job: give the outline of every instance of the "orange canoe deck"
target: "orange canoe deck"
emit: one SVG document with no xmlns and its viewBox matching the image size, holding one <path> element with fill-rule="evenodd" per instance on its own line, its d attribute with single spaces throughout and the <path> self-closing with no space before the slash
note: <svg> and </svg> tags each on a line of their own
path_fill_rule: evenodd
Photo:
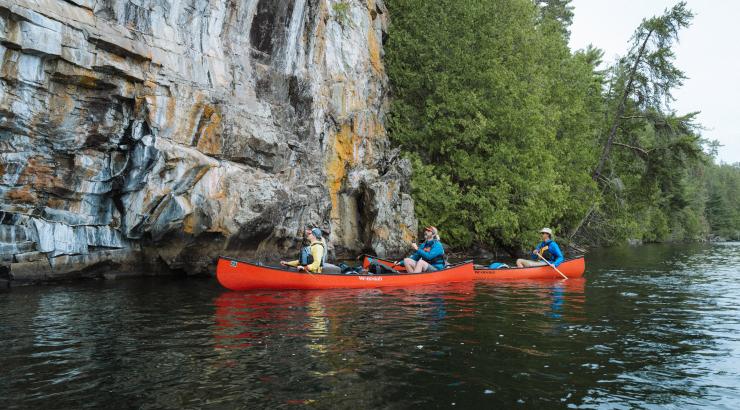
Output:
<svg viewBox="0 0 740 410">
<path fill-rule="evenodd" d="M 523 268 L 481 269 L 474 269 L 474 278 L 483 280 L 494 279 L 512 280 L 521 279 L 563 279 L 551 266 L 537 266 L 539 267 Z M 565 261 L 558 266 L 558 269 L 569 278 L 575 278 L 582 277 L 585 271 L 585 257 L 581 256 L 576 258 L 570 259 Z M 394 266 L 392 261 L 369 256 L 365 256 L 363 260 L 363 267 L 366 268 L 370 265 L 370 260 L 372 260 L 397 270 L 401 270 L 405 268 L 398 266 Z"/>
<path fill-rule="evenodd" d="M 269 289 L 275 290 L 286 289 L 315 289 L 402 287 L 442 283 L 462 282 L 474 280 L 475 275 L 472 263 L 466 263 L 450 267 L 444 270 L 426 273 L 412 274 L 360 275 L 326 274 L 313 274 L 280 268 L 257 265 L 233 259 L 221 257 L 218 261 L 216 272 L 219 283 L 227 289 L 234 290 Z"/>
</svg>

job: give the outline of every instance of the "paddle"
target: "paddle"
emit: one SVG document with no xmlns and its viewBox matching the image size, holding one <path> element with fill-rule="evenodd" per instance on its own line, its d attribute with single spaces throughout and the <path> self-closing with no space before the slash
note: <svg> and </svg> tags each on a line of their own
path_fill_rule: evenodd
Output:
<svg viewBox="0 0 740 410">
<path fill-rule="evenodd" d="M 544 261 L 558 273 L 566 280 L 569 278 L 565 275 L 553 265 L 539 253 L 536 253 L 540 259 L 541 259 Z"/>
</svg>

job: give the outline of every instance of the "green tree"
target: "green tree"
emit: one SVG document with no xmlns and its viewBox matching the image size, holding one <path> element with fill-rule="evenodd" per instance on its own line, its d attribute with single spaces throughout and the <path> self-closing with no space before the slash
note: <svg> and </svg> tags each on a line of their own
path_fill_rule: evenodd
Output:
<svg viewBox="0 0 740 410">
<path fill-rule="evenodd" d="M 583 196 L 593 184 L 588 176 L 594 162 L 593 106 L 599 106 L 600 78 L 594 75 L 597 52 L 571 54 L 563 33 L 542 22 L 547 19 L 533 2 L 525 0 L 451 1 L 396 0 L 387 4 L 393 17 L 387 47 L 387 64 L 394 97 L 388 123 L 391 138 L 414 158 L 415 170 L 413 181 L 418 216 L 422 222 L 436 224 L 445 231 L 447 243 L 458 246 L 496 244 L 514 250 L 533 239 L 538 227 L 553 223 L 566 225 L 573 215 L 583 215 Z"/>
<path fill-rule="evenodd" d="M 726 237 L 740 237 L 740 172 L 737 166 L 715 165 L 711 156 L 717 145 L 701 140 L 695 113 L 679 114 L 672 109 L 672 91 L 685 77 L 674 64 L 673 48 L 680 30 L 688 25 L 693 15 L 682 1 L 659 16 L 644 20 L 636 30 L 629 53 L 606 70 L 601 70 L 603 53 L 594 47 L 572 52 L 567 44 L 573 11 L 569 0 L 438 0 L 395 0 L 387 3 L 392 16 L 386 58 L 393 96 L 388 122 L 389 134 L 411 160 L 414 168 L 412 185 L 419 221 L 440 227 L 446 243 L 456 247 L 502 247 L 513 253 L 532 244 L 540 227 L 548 225 L 579 240 L 591 244 L 608 244 L 632 238 L 644 241 L 701 240 L 711 233 Z"/>
<path fill-rule="evenodd" d="M 659 117 L 667 103 L 672 100 L 671 89 L 681 85 L 685 76 L 674 64 L 675 54 L 671 48 L 678 39 L 679 30 L 688 26 L 693 15 L 684 2 L 680 2 L 662 15 L 643 20 L 632 37 L 632 46 L 626 57 L 619 61 L 613 83 L 613 87 L 619 97 L 601 155 L 592 175 L 595 180 L 601 177 L 605 166 L 608 161 L 622 122 L 635 116 L 625 115 L 631 105 L 637 110 L 645 112 L 651 111 Z"/>
</svg>

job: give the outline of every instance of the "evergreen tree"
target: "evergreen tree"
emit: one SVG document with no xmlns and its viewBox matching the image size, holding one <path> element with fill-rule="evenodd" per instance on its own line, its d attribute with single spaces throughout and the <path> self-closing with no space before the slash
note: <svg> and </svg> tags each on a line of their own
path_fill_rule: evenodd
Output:
<svg viewBox="0 0 740 410">
<path fill-rule="evenodd" d="M 395 0 L 387 2 L 392 16 L 386 61 L 392 88 L 392 103 L 387 124 L 392 141 L 400 146 L 415 166 L 412 184 L 418 218 L 423 225 L 433 224 L 442 229 L 447 244 L 456 247 L 502 247 L 514 253 L 530 246 L 541 226 L 554 226 L 562 241 L 565 232 L 578 233 L 578 239 L 590 244 L 605 244 L 633 238 L 645 241 L 698 240 L 711 233 L 729 238 L 740 237 L 740 166 L 714 165 L 711 153 L 717 145 L 705 144 L 711 154 L 704 154 L 695 113 L 677 114 L 671 107 L 671 92 L 685 77 L 674 64 L 673 48 L 680 29 L 689 25 L 692 15 L 683 1 L 656 18 L 645 19 L 636 30 L 629 53 L 606 71 L 599 70 L 603 53 L 592 47 L 572 53 L 568 46 L 568 29 L 574 13 L 569 0 L 437 0 Z"/>
</svg>

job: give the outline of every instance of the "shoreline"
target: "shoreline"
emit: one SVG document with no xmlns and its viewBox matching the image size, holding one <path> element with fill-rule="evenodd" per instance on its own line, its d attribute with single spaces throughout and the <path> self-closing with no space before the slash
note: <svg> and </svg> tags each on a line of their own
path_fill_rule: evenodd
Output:
<svg viewBox="0 0 740 410">
<path fill-rule="evenodd" d="M 29 270 L 30 266 L 24 265 L 23 270 L 15 274 L 7 268 L 17 263 L 0 265 L 0 290 L 8 290 L 15 287 L 22 287 L 42 285 L 54 285 L 64 283 L 92 280 L 114 281 L 118 280 L 151 277 L 215 278 L 215 261 L 212 269 L 197 273 L 188 273 L 180 269 L 170 269 L 163 265 L 156 265 L 141 258 L 134 261 L 129 260 L 125 263 L 105 263 L 77 270 L 58 270 L 54 272 L 47 270 L 34 272 Z M 707 241 L 647 243 L 626 243 L 617 245 L 593 247 L 589 248 L 585 254 L 592 250 L 614 248 L 628 248 L 656 246 L 666 246 L 682 244 L 697 245 L 710 245 L 740 242 L 731 240 L 709 240 Z M 499 259 L 503 261 L 515 260 L 514 257 L 493 253 L 489 253 L 478 251 L 469 253 L 451 252 L 450 256 L 455 260 L 459 259 L 488 260 Z M 353 260 L 345 258 L 337 258 L 338 261 L 348 262 Z"/>
</svg>

